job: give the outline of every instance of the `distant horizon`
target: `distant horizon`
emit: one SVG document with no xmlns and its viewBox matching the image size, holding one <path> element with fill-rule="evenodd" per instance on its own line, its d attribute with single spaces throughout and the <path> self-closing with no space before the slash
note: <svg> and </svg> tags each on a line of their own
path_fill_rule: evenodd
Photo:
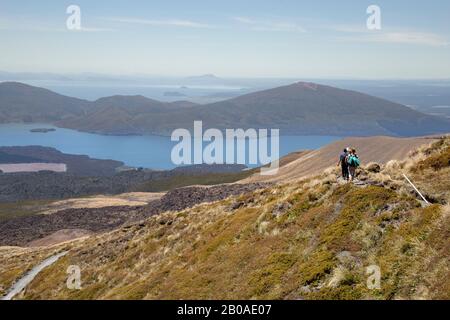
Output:
<svg viewBox="0 0 450 320">
<path fill-rule="evenodd" d="M 223 75 L 211 73 L 183 74 L 166 74 L 122 73 L 108 73 L 87 71 L 71 72 L 30 71 L 21 70 L 17 71 L 2 70 L 0 72 L 0 76 L 5 73 L 17 76 L 26 74 L 33 75 L 39 75 L 64 76 L 68 77 L 73 76 L 91 76 L 120 77 L 136 77 L 136 79 L 143 78 L 155 79 L 156 78 L 172 78 L 176 79 L 197 78 L 208 76 L 212 76 L 218 79 L 231 80 L 235 79 L 262 80 L 266 79 L 269 80 L 291 80 L 295 82 L 300 81 L 323 80 L 376 81 L 414 81 L 427 80 L 450 81 L 450 77 L 410 77 L 386 77 L 382 78 L 356 77 L 334 76 L 330 77 L 298 76 L 255 76 L 233 75 Z M 38 79 L 41 80 L 55 80 L 53 79 Z M 0 80 L 0 82 L 10 81 L 8 80 Z M 10 80 L 19 82 L 19 80 Z M 25 79 L 28 80 L 36 80 L 34 79 Z"/>
</svg>

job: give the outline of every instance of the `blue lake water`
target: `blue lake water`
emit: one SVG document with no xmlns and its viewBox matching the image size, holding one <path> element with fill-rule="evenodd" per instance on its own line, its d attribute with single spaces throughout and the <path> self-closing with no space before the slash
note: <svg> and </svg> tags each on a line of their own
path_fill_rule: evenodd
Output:
<svg viewBox="0 0 450 320">
<path fill-rule="evenodd" d="M 171 160 L 171 150 L 178 142 L 172 142 L 169 137 L 165 137 L 149 135 L 145 136 L 118 136 L 91 134 L 68 129 L 57 128 L 51 125 L 43 124 L 0 124 L 0 146 L 21 146 L 38 145 L 56 148 L 62 152 L 70 154 L 81 154 L 100 159 L 110 159 L 122 161 L 128 166 L 158 169 L 170 169 L 175 167 Z M 315 149 L 339 139 L 341 137 L 329 136 L 280 136 L 279 145 L 280 157 L 291 152 L 306 149 Z M 35 128 L 56 128 L 56 131 L 45 133 L 33 133 L 29 131 Z"/>
</svg>

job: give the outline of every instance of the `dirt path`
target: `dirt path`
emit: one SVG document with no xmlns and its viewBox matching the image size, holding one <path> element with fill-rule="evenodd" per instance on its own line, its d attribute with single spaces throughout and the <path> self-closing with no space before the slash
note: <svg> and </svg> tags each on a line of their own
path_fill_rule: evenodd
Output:
<svg viewBox="0 0 450 320">
<path fill-rule="evenodd" d="M 21 278 L 13 285 L 5 296 L 0 299 L 3 300 L 11 300 L 24 289 L 25 289 L 27 285 L 33 281 L 34 279 L 42 270 L 56 262 L 60 258 L 68 253 L 68 251 L 66 251 L 50 257 L 46 259 L 39 264 L 34 267 Z"/>
<path fill-rule="evenodd" d="M 338 161 L 339 154 L 347 147 L 355 147 L 364 165 L 370 162 L 376 162 L 380 164 L 384 164 L 391 160 L 402 160 L 407 157 L 408 153 L 422 145 L 431 143 L 434 139 L 426 138 L 397 138 L 391 137 L 379 136 L 377 137 L 364 137 L 360 138 L 356 137 L 348 138 L 340 140 L 314 151 L 298 153 L 296 159 L 292 161 L 292 154 L 290 161 L 284 166 L 282 158 L 280 168 L 277 174 L 272 176 L 263 176 L 258 173 L 248 178 L 241 181 L 242 183 L 272 181 L 273 182 L 285 182 L 319 174 L 331 166 L 335 166 Z"/>
</svg>

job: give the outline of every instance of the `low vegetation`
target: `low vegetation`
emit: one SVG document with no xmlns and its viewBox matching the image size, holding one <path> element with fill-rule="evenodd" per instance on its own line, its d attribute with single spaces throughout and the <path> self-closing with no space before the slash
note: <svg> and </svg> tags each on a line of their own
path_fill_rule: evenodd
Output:
<svg viewBox="0 0 450 320">
<path fill-rule="evenodd" d="M 143 192 L 159 192 L 171 190 L 182 187 L 194 185 L 214 185 L 226 183 L 230 183 L 238 181 L 248 177 L 254 173 L 254 170 L 247 170 L 242 172 L 230 173 L 212 173 L 192 175 L 186 174 L 181 174 L 168 177 L 168 178 L 145 182 L 135 187 L 131 188 L 132 191 Z"/>
<path fill-rule="evenodd" d="M 322 299 L 450 299 L 450 280 L 448 276 L 450 268 L 450 216 L 449 193 L 450 169 L 446 161 L 450 137 L 432 145 L 414 152 L 407 160 L 390 162 L 374 172 L 362 169 L 359 175 L 361 184 L 347 184 L 338 180 L 338 172 L 332 168 L 317 177 L 249 192 L 213 203 L 201 204 L 188 209 L 165 212 L 141 222 L 101 235 L 36 251 L 42 257 L 51 255 L 56 250 L 70 250 L 66 256 L 40 274 L 36 278 L 18 298 L 33 299 Z M 4 288 L 30 264 L 24 249 L 10 248 L 0 252 L 0 282 Z M 68 265 L 79 265 L 82 271 L 82 290 L 70 290 L 66 288 L 67 269 Z M 381 271 L 380 288 L 367 286 L 369 266 L 377 266 Z M 402 173 L 406 173 L 430 201 L 430 205 L 425 204 L 403 178 Z M 19 270 L 12 276 L 6 270 Z"/>
<path fill-rule="evenodd" d="M 57 200 L 82 197 L 101 194 L 113 195 L 130 192 L 153 192 L 168 191 L 180 187 L 192 185 L 209 185 L 234 182 L 250 176 L 255 171 L 251 170 L 232 172 L 184 172 L 178 169 L 164 171 L 138 170 L 123 171 L 112 176 L 81 176 L 65 173 L 58 173 L 45 171 L 29 173 L 0 174 L 0 202 L 16 202 L 20 207 L 22 201 L 37 200 Z"/>
<path fill-rule="evenodd" d="M 18 217 L 28 216 L 40 213 L 42 210 L 42 208 L 50 204 L 53 201 L 43 200 L 38 200 L 34 201 L 30 200 L 30 201 L 6 202 L 0 202 L 0 221 Z"/>
</svg>

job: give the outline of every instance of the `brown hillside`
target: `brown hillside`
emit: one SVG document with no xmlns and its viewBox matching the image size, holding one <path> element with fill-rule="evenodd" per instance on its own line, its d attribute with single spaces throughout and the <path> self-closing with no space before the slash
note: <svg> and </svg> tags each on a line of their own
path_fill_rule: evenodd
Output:
<svg viewBox="0 0 450 320">
<path fill-rule="evenodd" d="M 15 299 L 311 299 L 388 299 L 449 299 L 450 287 L 450 249 L 449 245 L 450 225 L 450 137 L 414 151 L 406 161 L 390 161 L 377 173 L 362 169 L 359 178 L 362 184 L 341 183 L 338 179 L 338 170 L 330 170 L 312 179 L 268 186 L 214 202 L 164 212 L 111 232 L 53 246 L 36 248 L 0 247 L 0 295 L 6 294 L 13 284 L 34 266 L 59 252 L 68 252 L 65 256 L 39 273 Z M 67 289 L 67 268 L 72 265 L 80 266 L 82 287 L 79 291 Z M 368 287 L 368 267 L 378 267 L 380 272 L 380 287 Z M 423 202 L 401 176 L 405 172 L 432 203 Z"/>
<path fill-rule="evenodd" d="M 425 137 L 421 138 L 398 138 L 381 136 L 375 137 L 353 137 L 340 140 L 314 151 L 297 152 L 297 153 L 288 155 L 280 160 L 280 168 L 277 174 L 272 176 L 263 176 L 257 173 L 241 182 L 272 181 L 277 182 L 293 180 L 319 174 L 328 167 L 336 165 L 340 154 L 344 148 L 349 147 L 356 148 L 363 165 L 372 162 L 384 164 L 391 160 L 402 160 L 406 158 L 410 152 L 422 145 L 431 143 L 434 139 Z"/>
</svg>

